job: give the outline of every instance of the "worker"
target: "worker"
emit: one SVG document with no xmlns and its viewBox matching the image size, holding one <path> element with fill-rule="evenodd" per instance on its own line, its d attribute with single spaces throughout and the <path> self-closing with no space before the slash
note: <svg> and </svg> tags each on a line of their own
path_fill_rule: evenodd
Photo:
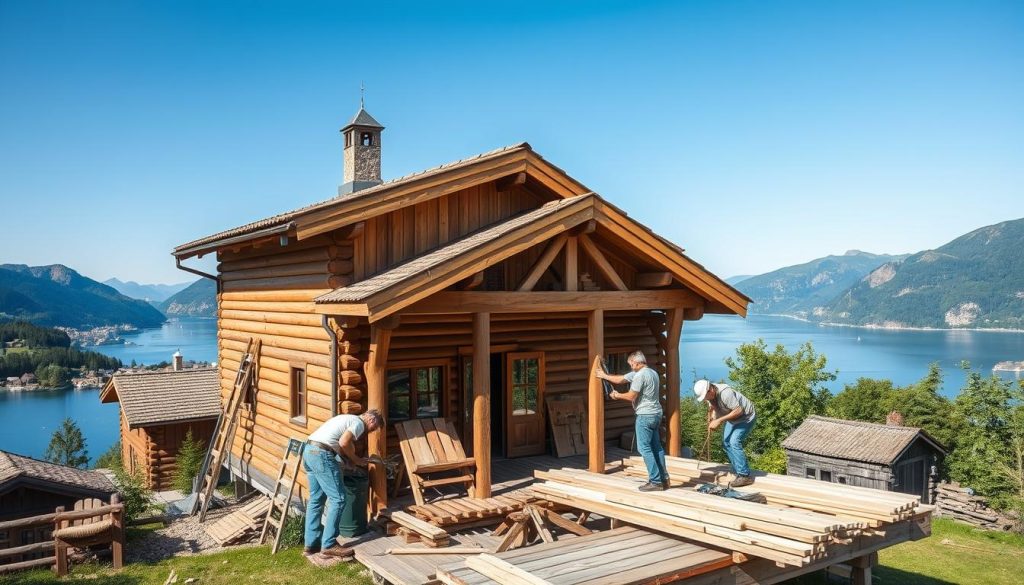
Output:
<svg viewBox="0 0 1024 585">
<path fill-rule="evenodd" d="M 751 485 L 753 480 L 743 447 L 743 443 L 754 426 L 756 413 L 753 403 L 740 392 L 725 384 L 714 384 L 706 380 L 698 380 L 693 387 L 698 401 L 707 401 L 710 406 L 708 416 L 708 433 L 713 432 L 724 423 L 723 445 L 735 476 L 734 480 L 730 483 L 730 487 L 736 488 Z"/>
<path fill-rule="evenodd" d="M 608 374 L 600 364 L 596 366 L 595 376 L 616 385 L 630 383 L 628 392 L 612 391 L 606 395 L 610 399 L 628 401 L 632 403 L 636 415 L 635 428 L 635 436 L 637 448 L 645 463 L 648 473 L 648 482 L 640 486 L 639 490 L 645 492 L 666 490 L 670 486 L 665 459 L 665 451 L 660 438 L 660 427 L 663 414 L 659 399 L 660 389 L 660 378 L 657 372 L 647 366 L 646 356 L 638 350 L 628 355 L 627 362 L 631 371 L 623 375 Z"/>
<path fill-rule="evenodd" d="M 343 511 L 346 504 L 343 485 L 342 457 L 355 466 L 365 467 L 368 460 L 355 453 L 355 442 L 366 433 L 382 428 L 385 420 L 378 410 L 372 409 L 358 416 L 343 414 L 329 419 L 308 437 L 303 456 L 303 466 L 309 485 L 309 494 L 305 515 L 304 554 L 312 563 L 320 565 L 352 556 L 353 551 L 340 545 L 337 541 Z M 328 505 L 326 519 L 321 523 L 325 498 Z"/>
</svg>

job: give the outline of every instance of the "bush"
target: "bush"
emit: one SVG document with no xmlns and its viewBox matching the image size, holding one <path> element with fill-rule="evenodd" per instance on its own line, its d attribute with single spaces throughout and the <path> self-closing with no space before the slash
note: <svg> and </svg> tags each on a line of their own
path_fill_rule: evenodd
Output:
<svg viewBox="0 0 1024 585">
<path fill-rule="evenodd" d="M 305 519 L 304 515 L 290 515 L 285 521 L 281 534 L 280 543 L 281 547 L 303 546 L 304 542 Z"/>
<path fill-rule="evenodd" d="M 130 475 L 122 466 L 114 469 L 115 483 L 124 505 L 124 519 L 127 524 L 144 514 L 150 509 L 152 493 L 146 486 L 141 471 Z"/>
<path fill-rule="evenodd" d="M 95 466 L 98 469 L 106 469 L 117 470 L 123 468 L 122 455 L 122 445 L 120 440 L 115 443 L 97 459 Z"/>
<path fill-rule="evenodd" d="M 192 493 L 194 479 L 198 475 L 205 456 L 205 451 L 202 440 L 195 439 L 190 428 L 178 449 L 176 460 L 176 470 L 173 482 L 173 488 L 187 495 Z"/>
<path fill-rule="evenodd" d="M 750 466 L 755 469 L 770 473 L 785 474 L 787 467 L 787 459 L 785 451 L 780 447 L 776 447 L 765 452 L 765 453 L 751 457 L 750 462 Z"/>
</svg>

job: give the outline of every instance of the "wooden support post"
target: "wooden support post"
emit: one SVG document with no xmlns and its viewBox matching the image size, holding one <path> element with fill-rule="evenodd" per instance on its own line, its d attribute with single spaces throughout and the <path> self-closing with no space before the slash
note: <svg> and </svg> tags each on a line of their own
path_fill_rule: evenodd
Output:
<svg viewBox="0 0 1024 585">
<path fill-rule="evenodd" d="M 115 510 L 111 512 L 112 528 L 112 541 L 111 545 L 112 553 L 112 565 L 114 569 L 121 569 L 123 566 L 123 550 L 125 539 L 124 515 L 122 510 Z M 110 504 L 115 505 L 120 503 L 120 495 L 116 493 L 111 496 Z"/>
<path fill-rule="evenodd" d="M 58 577 L 66 576 L 68 572 L 67 544 L 63 542 L 60 538 L 55 538 L 55 570 Z M 64 527 L 64 521 L 58 520 L 55 523 L 55 531 Z M 62 506 L 56 508 L 55 512 L 58 517 L 66 509 Z"/>
<path fill-rule="evenodd" d="M 680 408 L 681 379 L 680 370 L 680 341 L 684 312 L 683 308 L 674 308 L 666 311 L 666 325 L 667 329 L 666 344 L 667 392 L 666 406 L 667 424 L 667 447 L 668 455 L 678 457 L 682 455 Z"/>
<path fill-rule="evenodd" d="M 472 370 L 473 396 L 473 451 L 476 464 L 475 490 L 473 496 L 477 498 L 489 498 L 491 494 L 491 459 L 490 396 L 490 313 L 473 313 L 473 347 Z"/>
<path fill-rule="evenodd" d="M 371 324 L 368 357 L 364 367 L 364 375 L 367 386 L 367 409 L 377 409 L 387 418 L 387 402 L 386 369 L 392 330 Z M 387 507 L 387 480 L 385 467 L 378 464 L 370 464 L 369 472 L 370 478 L 370 510 L 372 515 Z M 378 455 L 381 459 L 386 459 L 386 428 L 381 428 L 369 434 L 368 441 L 368 455 Z"/>
<path fill-rule="evenodd" d="M 579 283 L 578 268 L 578 241 L 576 237 L 569 237 L 566 242 L 565 251 L 565 291 L 577 291 Z"/>
<path fill-rule="evenodd" d="M 588 313 L 588 354 L 591 369 L 588 373 L 588 390 L 589 401 L 588 405 L 589 419 L 588 423 L 589 471 L 596 473 L 604 473 L 605 446 L 604 439 L 604 404 L 605 398 L 601 379 L 594 377 L 594 368 L 599 365 L 599 361 L 604 354 L 604 310 L 598 309 Z"/>
</svg>

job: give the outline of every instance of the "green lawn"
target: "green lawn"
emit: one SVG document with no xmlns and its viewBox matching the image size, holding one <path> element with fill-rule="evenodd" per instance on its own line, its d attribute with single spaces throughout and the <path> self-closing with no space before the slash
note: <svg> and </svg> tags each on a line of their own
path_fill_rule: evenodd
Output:
<svg viewBox="0 0 1024 585">
<path fill-rule="evenodd" d="M 244 583 L 280 585 L 315 585 L 320 582 L 335 585 L 369 585 L 371 580 L 358 563 L 343 564 L 327 569 L 316 568 L 305 561 L 297 547 L 286 549 L 275 556 L 269 555 L 266 547 L 247 547 L 216 554 L 176 558 L 153 564 L 132 564 L 117 574 L 106 566 L 74 565 L 71 577 L 61 582 L 45 569 L 0 577 L 0 584 L 37 585 L 78 581 L 83 578 L 97 585 L 163 585 L 171 569 L 177 570 L 179 585 L 190 577 L 199 579 L 195 585 L 238 585 Z M 933 521 L 933 537 L 886 549 L 880 553 L 880 565 L 874 572 L 874 585 L 945 585 L 949 584 L 1012 585 L 1024 582 L 1024 536 L 980 531 L 943 519 Z M 803 584 L 823 584 L 829 581 L 820 573 L 793 582 Z"/>
</svg>

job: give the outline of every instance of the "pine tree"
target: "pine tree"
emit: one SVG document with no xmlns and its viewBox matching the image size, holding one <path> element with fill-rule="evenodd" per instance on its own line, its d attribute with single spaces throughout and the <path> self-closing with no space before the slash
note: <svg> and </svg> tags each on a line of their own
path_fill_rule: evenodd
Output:
<svg viewBox="0 0 1024 585">
<path fill-rule="evenodd" d="M 203 446 L 203 441 L 195 439 L 190 428 L 178 449 L 176 460 L 176 470 L 174 478 L 174 488 L 186 495 L 192 493 L 193 481 L 198 474 L 205 455 L 205 450 Z"/>
<path fill-rule="evenodd" d="M 60 427 L 53 434 L 45 454 L 46 460 L 63 465 L 80 468 L 85 466 L 89 460 L 85 439 L 78 425 L 70 418 L 65 418 Z"/>
</svg>

